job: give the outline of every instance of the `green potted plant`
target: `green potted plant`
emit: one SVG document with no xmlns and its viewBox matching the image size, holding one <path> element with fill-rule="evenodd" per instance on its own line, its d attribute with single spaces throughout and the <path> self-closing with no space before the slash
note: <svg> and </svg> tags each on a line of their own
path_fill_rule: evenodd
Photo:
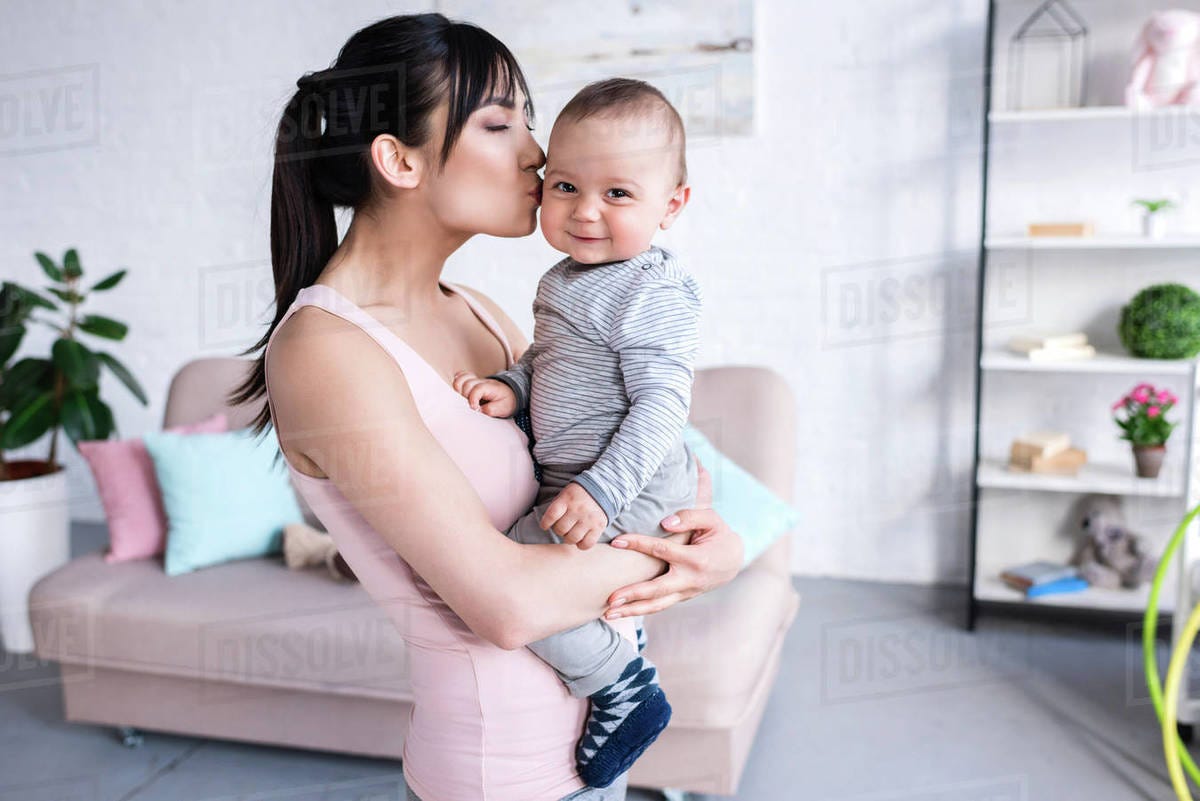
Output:
<svg viewBox="0 0 1200 801">
<path fill-rule="evenodd" d="M 79 312 L 92 293 L 113 289 L 127 272 L 122 269 L 83 289 L 83 271 L 75 248 L 65 252 L 60 265 L 40 251 L 34 255 L 52 285 L 44 288 L 47 295 L 6 280 L 0 287 L 0 534 L 0 635 L 8 652 L 21 653 L 33 650 L 26 600 L 33 581 L 66 561 L 69 553 L 69 512 L 67 475 L 57 456 L 59 428 L 73 441 L 107 439 L 116 429 L 111 412 L 98 393 L 101 369 L 109 370 L 144 406 L 148 402 L 144 391 L 126 367 L 110 353 L 92 348 L 81 336 L 113 341 L 125 339 L 127 325 L 103 315 Z M 31 323 L 44 324 L 56 332 L 48 357 L 27 356 L 12 363 Z M 49 433 L 50 439 L 46 459 L 9 459 L 4 452 L 31 445 Z"/>
<path fill-rule="evenodd" d="M 1157 478 L 1164 458 L 1166 442 L 1177 423 L 1165 420 L 1166 414 L 1179 399 L 1167 388 L 1158 389 L 1148 383 L 1140 383 L 1112 405 L 1113 419 L 1122 431 L 1120 438 L 1131 442 L 1138 477 Z"/>
<path fill-rule="evenodd" d="M 1179 359 L 1195 357 L 1200 351 L 1200 295 L 1186 285 L 1175 283 L 1164 283 L 1147 287 L 1138 292 L 1130 302 L 1121 309 L 1117 332 L 1121 342 L 1130 353 L 1140 358 L 1163 359 Z"/>
<path fill-rule="evenodd" d="M 1175 208 L 1175 203 L 1169 199 L 1161 198 L 1159 199 L 1137 199 L 1133 201 L 1134 205 L 1140 206 L 1143 210 L 1142 223 L 1144 236 L 1151 238 L 1161 238 L 1165 232 L 1165 222 L 1162 212 L 1169 209 Z"/>
</svg>

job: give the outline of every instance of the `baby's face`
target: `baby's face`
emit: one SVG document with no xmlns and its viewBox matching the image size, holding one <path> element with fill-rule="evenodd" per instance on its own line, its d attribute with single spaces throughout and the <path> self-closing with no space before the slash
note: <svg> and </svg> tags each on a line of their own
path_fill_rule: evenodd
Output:
<svg viewBox="0 0 1200 801">
<path fill-rule="evenodd" d="M 582 121 L 559 120 L 554 126 L 549 140 L 541 212 L 541 231 L 551 246 L 581 263 L 591 264 L 629 259 L 648 248 L 657 229 L 667 229 L 687 202 L 689 187 L 674 185 L 675 155 L 666 129 L 651 120 L 622 120 L 592 117 Z"/>
</svg>

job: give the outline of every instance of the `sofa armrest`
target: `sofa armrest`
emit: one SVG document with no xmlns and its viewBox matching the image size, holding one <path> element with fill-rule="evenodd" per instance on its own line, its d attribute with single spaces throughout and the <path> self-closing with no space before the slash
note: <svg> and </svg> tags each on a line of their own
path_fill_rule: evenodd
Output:
<svg viewBox="0 0 1200 801">
<path fill-rule="evenodd" d="M 794 395 L 782 375 L 768 368 L 759 366 L 720 366 L 696 370 L 690 414 L 690 423 L 707 437 L 719 450 L 744 468 L 782 499 L 792 502 L 796 464 L 796 411 Z M 790 575 L 790 545 L 788 537 L 782 537 L 754 561 L 754 566 L 766 568 L 785 576 Z"/>
</svg>

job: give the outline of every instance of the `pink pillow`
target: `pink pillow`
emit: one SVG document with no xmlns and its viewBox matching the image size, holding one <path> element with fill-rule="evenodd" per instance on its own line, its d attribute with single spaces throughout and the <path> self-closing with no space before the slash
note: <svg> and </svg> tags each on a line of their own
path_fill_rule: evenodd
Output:
<svg viewBox="0 0 1200 801">
<path fill-rule="evenodd" d="M 109 563 L 149 558 L 163 553 L 168 524 L 152 459 L 140 437 L 121 440 L 93 440 L 76 442 L 77 448 L 90 466 L 106 516 L 110 535 L 110 544 L 104 558 Z M 204 433 L 219 433 L 228 431 L 228 422 L 225 413 L 218 413 L 197 423 L 172 427 L 164 430 L 181 434 Z"/>
</svg>

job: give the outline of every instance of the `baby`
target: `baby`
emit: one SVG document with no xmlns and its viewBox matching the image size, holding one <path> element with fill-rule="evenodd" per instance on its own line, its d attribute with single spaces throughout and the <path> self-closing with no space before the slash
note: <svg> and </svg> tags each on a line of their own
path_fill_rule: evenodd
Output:
<svg viewBox="0 0 1200 801">
<path fill-rule="evenodd" d="M 534 341 L 510 370 L 484 378 L 460 371 L 454 384 L 475 409 L 494 417 L 530 416 L 534 456 L 541 484 L 535 507 L 510 527 L 507 536 L 522 543 L 566 542 L 584 550 L 628 531 L 663 536 L 660 520 L 695 503 L 697 467 L 682 437 L 690 406 L 701 302 L 700 288 L 671 252 L 650 244 L 656 229 L 668 229 L 688 203 L 684 130 L 679 114 L 656 88 L 635 79 L 612 79 L 589 84 L 568 103 L 555 122 L 549 141 L 540 225 L 547 242 L 568 256 L 541 276 L 534 304 Z M 636 647 L 599 619 L 532 643 L 530 649 L 554 668 L 573 696 L 591 699 L 590 715 L 575 753 L 580 777 L 591 787 L 606 787 L 624 773 L 667 725 L 671 712 L 652 663 L 640 654 L 645 638 L 639 617 Z"/>
</svg>

